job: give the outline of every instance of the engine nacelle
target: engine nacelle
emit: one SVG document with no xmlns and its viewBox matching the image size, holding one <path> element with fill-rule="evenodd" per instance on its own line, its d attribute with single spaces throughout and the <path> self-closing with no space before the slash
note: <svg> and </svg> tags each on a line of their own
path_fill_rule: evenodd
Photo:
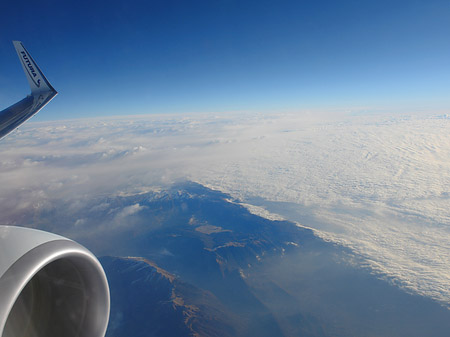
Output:
<svg viewBox="0 0 450 337">
<path fill-rule="evenodd" d="M 108 283 L 102 267 L 94 255 L 78 243 L 57 235 L 37 230 L 11 226 L 0 226 L 0 337 L 101 337 L 105 335 L 109 318 L 110 302 Z"/>
</svg>

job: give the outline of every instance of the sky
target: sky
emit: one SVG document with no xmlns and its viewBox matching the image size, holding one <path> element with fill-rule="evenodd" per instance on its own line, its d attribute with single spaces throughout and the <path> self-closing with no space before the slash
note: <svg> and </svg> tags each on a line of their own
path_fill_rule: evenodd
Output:
<svg viewBox="0 0 450 337">
<path fill-rule="evenodd" d="M 250 1 L 220 0 L 178 1 L 174 0 L 126 1 L 3 1 L 0 5 L 0 106 L 6 107 L 24 96 L 29 90 L 11 42 L 16 39 L 22 41 L 59 94 L 33 121 L 117 115 L 206 112 L 345 111 L 354 113 L 435 111 L 447 111 L 450 107 L 450 4 L 446 1 L 350 1 Z"/>
<path fill-rule="evenodd" d="M 100 194 L 109 195 L 123 191 L 133 193 L 158 183 L 170 184 L 179 179 L 189 179 L 230 194 L 239 199 L 310 227 L 366 256 L 371 267 L 394 278 L 408 288 L 450 304 L 449 280 L 450 238 L 448 208 L 450 140 L 448 136 L 450 101 L 450 1 L 265 1 L 210 0 L 206 1 L 3 1 L 0 5 L 0 106 L 7 107 L 25 96 L 30 90 L 11 41 L 21 39 L 59 95 L 32 120 L 4 139 L 0 148 L 0 223 L 20 224 L 28 212 L 50 210 L 62 199 L 74 207 L 85 205 Z M 351 117 L 329 119 L 343 112 Z M 328 119 L 311 118 L 326 112 Z M 426 116 L 413 116 L 425 112 Z"/>
</svg>

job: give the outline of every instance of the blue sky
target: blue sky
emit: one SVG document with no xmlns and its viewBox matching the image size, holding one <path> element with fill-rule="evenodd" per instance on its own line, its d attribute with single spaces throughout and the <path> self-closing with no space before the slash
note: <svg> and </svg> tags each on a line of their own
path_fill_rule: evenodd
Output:
<svg viewBox="0 0 450 337">
<path fill-rule="evenodd" d="M 65 119 L 127 114 L 250 111 L 358 110 L 367 111 L 450 110 L 450 1 L 348 1 L 237 1 L 232 0 L 176 1 L 167 0 L 131 1 L 44 1 L 3 1 L 0 7 L 0 87 L 0 105 L 5 107 L 23 97 L 29 90 L 11 42 L 15 39 L 22 40 L 60 95 L 33 120 Z"/>
</svg>

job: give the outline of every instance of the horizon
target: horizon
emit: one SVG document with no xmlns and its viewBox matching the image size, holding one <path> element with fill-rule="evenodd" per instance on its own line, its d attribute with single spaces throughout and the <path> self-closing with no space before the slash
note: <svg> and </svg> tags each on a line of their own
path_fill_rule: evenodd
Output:
<svg viewBox="0 0 450 337">
<path fill-rule="evenodd" d="M 339 2 L 327 1 L 319 3 L 285 1 L 281 3 L 225 0 L 216 2 L 202 1 L 135 2 L 126 4 L 119 1 L 88 4 L 81 2 L 43 2 L 39 10 L 39 24 L 36 30 L 35 9 L 26 2 L 4 4 L 3 37 L 0 41 L 1 84 L 0 105 L 6 107 L 28 93 L 28 87 L 11 42 L 14 38 L 22 41 L 59 94 L 46 110 L 33 119 L 37 121 L 138 114 L 197 113 L 245 111 L 254 112 L 342 110 L 372 113 L 382 110 L 394 113 L 447 111 L 450 107 L 450 46 L 446 33 L 450 28 L 450 4 L 443 1 L 423 2 L 395 1 Z"/>
</svg>

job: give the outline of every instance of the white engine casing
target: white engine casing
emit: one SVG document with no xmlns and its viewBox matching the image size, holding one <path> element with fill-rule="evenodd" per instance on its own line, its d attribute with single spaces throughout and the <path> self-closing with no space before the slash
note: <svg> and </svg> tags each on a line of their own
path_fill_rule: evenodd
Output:
<svg viewBox="0 0 450 337">
<path fill-rule="evenodd" d="M 71 337 L 101 337 L 105 335 L 109 318 L 110 302 L 108 283 L 102 267 L 94 255 L 85 248 L 72 240 L 53 234 L 33 229 L 11 226 L 0 226 L 0 337 L 54 337 L 58 336 Z"/>
</svg>

